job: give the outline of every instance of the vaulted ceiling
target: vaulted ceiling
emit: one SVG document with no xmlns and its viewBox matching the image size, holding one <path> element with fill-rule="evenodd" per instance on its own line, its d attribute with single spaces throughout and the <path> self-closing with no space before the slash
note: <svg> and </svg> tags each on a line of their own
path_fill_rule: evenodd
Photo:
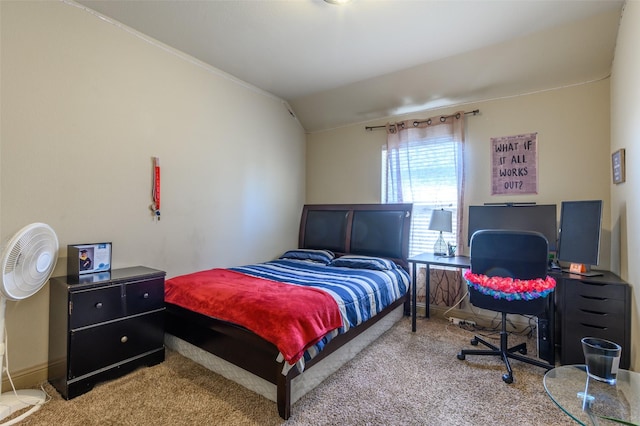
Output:
<svg viewBox="0 0 640 426">
<path fill-rule="evenodd" d="M 196 1 L 192 0 L 79 0 L 78 3 L 280 98 L 287 102 L 307 132 L 315 132 L 410 112 L 512 96 L 604 79 L 610 74 L 623 0 L 355 0 L 340 6 L 317 0 Z"/>
</svg>

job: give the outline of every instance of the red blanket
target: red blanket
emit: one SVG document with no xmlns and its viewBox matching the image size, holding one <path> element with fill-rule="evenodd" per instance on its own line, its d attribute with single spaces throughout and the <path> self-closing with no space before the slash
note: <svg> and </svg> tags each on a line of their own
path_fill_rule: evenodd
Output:
<svg viewBox="0 0 640 426">
<path fill-rule="evenodd" d="M 317 342 L 326 334 L 343 325 L 337 302 L 327 293 L 318 289 L 277 282 L 224 269 L 213 269 L 175 277 L 167 280 L 165 286 L 165 301 L 202 314 L 243 326 L 275 345 L 289 364 L 295 364 L 303 355 L 305 350 Z"/>
</svg>

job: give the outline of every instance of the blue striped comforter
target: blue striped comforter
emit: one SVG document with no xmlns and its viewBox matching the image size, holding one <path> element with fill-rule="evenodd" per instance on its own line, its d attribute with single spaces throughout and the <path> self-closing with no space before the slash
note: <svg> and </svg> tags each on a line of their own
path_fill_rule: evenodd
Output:
<svg viewBox="0 0 640 426">
<path fill-rule="evenodd" d="M 312 287 L 326 291 L 334 298 L 340 310 L 343 320 L 343 327 L 327 336 L 305 352 L 304 360 L 309 361 L 334 337 L 366 321 L 380 312 L 392 303 L 405 295 L 409 288 L 410 279 L 408 273 L 400 268 L 382 271 L 367 269 L 359 269 L 331 266 L 308 261 L 287 259 L 280 259 L 264 263 L 230 268 L 228 269 L 253 276 L 286 283 Z M 301 372 L 304 367 L 304 362 L 298 366 Z"/>
</svg>

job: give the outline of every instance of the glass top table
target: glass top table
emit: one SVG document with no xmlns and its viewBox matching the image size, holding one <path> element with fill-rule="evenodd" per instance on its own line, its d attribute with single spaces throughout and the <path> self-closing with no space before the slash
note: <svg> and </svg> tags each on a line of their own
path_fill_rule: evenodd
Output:
<svg viewBox="0 0 640 426">
<path fill-rule="evenodd" d="M 566 365 L 551 369 L 545 375 L 543 380 L 545 389 L 553 401 L 567 414 L 582 425 L 600 425 L 615 424 L 640 425 L 640 373 L 619 369 L 617 375 L 617 385 L 610 385 L 588 377 L 585 365 Z"/>
</svg>

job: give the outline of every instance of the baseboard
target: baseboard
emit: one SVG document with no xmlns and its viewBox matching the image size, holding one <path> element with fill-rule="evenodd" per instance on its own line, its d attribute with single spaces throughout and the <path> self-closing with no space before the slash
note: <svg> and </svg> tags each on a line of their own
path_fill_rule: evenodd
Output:
<svg viewBox="0 0 640 426">
<path fill-rule="evenodd" d="M 19 371 L 11 373 L 11 378 L 16 389 L 24 389 L 37 388 L 48 379 L 48 368 L 47 364 L 44 364 Z M 12 389 L 6 373 L 2 375 L 2 385 L 1 389 L 3 393 L 12 390 Z"/>
</svg>

